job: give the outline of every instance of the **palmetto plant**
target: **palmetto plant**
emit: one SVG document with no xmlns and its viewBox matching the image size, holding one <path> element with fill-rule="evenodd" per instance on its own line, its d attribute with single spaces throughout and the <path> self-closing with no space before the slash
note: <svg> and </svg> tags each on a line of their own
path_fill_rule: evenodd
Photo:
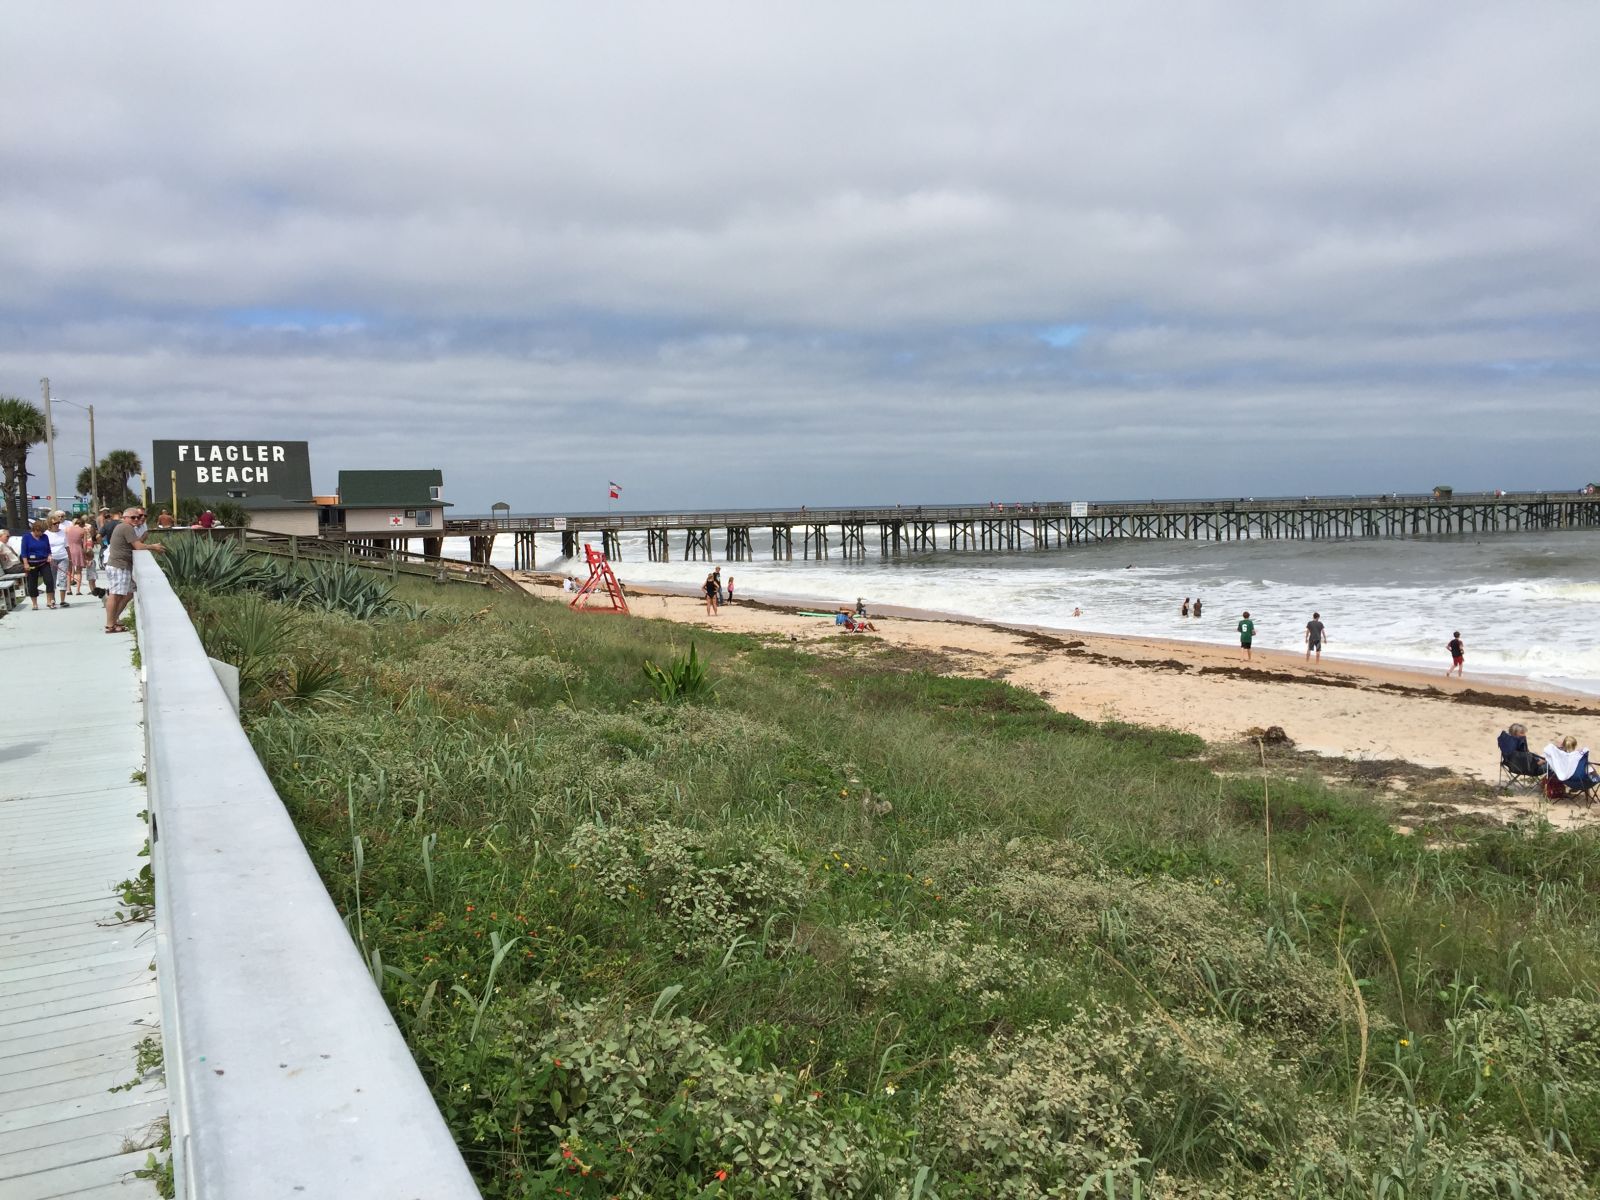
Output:
<svg viewBox="0 0 1600 1200">
<path fill-rule="evenodd" d="M 23 526 L 27 514 L 26 495 L 26 459 L 29 448 L 46 440 L 46 424 L 44 415 L 38 406 L 15 397 L 0 396 L 0 467 L 3 471 L 3 493 L 7 525 Z"/>
<path fill-rule="evenodd" d="M 293 631 L 289 613 L 255 595 L 241 597 L 216 624 L 216 645 L 221 657 L 239 669 L 241 693 L 253 693 L 276 674 L 279 660 L 289 646 Z"/>
<path fill-rule="evenodd" d="M 286 680 L 287 690 L 281 701 L 287 706 L 294 707 L 317 705 L 338 706 L 348 702 L 349 696 L 343 689 L 346 677 L 335 663 L 320 659 L 296 662 L 289 672 Z"/>
</svg>

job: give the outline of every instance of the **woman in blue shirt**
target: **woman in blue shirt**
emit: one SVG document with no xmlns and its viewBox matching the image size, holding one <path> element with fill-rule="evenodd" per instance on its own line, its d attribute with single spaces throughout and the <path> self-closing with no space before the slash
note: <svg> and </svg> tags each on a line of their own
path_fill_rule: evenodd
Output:
<svg viewBox="0 0 1600 1200">
<path fill-rule="evenodd" d="M 25 586 L 34 610 L 38 609 L 38 592 L 42 583 L 48 595 L 48 608 L 56 608 L 55 587 L 51 545 L 45 534 L 46 528 L 44 521 L 35 520 L 21 540 L 20 554 L 25 570 Z"/>
</svg>

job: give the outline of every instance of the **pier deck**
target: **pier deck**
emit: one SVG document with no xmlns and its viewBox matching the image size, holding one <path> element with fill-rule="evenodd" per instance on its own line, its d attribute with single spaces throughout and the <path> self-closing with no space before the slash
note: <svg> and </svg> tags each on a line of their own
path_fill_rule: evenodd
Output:
<svg viewBox="0 0 1600 1200">
<path fill-rule="evenodd" d="M 1574 491 L 1167 500 L 1125 502 L 1057 501 L 979 504 L 661 512 L 606 512 L 449 518 L 443 534 L 469 538 L 474 562 L 488 563 L 498 534 L 512 537 L 514 567 L 532 568 L 538 535 L 558 536 L 564 557 L 577 556 L 586 537 L 597 539 L 609 557 L 619 558 L 622 532 L 645 532 L 648 559 L 663 562 L 672 557 L 671 534 L 679 535 L 685 561 L 717 558 L 716 532 L 722 530 L 721 557 L 739 563 L 757 556 L 752 534 L 761 533 L 773 559 L 860 560 L 873 549 L 884 557 L 950 551 L 996 552 L 1052 549 L 1126 540 L 1236 541 L 1294 539 L 1393 538 L 1600 527 L 1600 493 L 1586 489 Z"/>
<path fill-rule="evenodd" d="M 157 1083 L 111 1092 L 134 1077 L 135 1047 L 159 1028 L 152 925 L 117 923 L 117 883 L 135 875 L 143 864 L 145 790 L 132 776 L 144 767 L 139 678 L 131 661 L 132 635 L 105 636 L 102 607 L 86 595 L 61 612 L 24 606 L 0 619 L 0 656 L 12 704 L 0 740 L 0 1172 L 0 1200 L 156 1196 L 154 1182 L 131 1174 L 144 1165 L 155 1125 L 167 1113 L 165 1090 Z"/>
</svg>

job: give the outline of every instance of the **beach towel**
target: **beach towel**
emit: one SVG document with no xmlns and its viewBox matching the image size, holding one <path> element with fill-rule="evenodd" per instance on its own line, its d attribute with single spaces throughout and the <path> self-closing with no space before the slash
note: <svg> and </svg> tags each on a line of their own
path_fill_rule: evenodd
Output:
<svg viewBox="0 0 1600 1200">
<path fill-rule="evenodd" d="M 1585 749 L 1566 751 L 1552 744 L 1545 748 L 1544 755 L 1549 773 L 1562 781 L 1572 780 L 1584 768 L 1584 760 L 1589 752 Z"/>
</svg>

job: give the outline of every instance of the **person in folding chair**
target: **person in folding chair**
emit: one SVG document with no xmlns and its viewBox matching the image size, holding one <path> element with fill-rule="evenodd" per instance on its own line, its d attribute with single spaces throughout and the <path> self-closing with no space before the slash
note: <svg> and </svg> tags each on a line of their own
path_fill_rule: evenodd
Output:
<svg viewBox="0 0 1600 1200">
<path fill-rule="evenodd" d="M 1590 803 L 1594 803 L 1594 790 L 1600 783 L 1600 772 L 1590 765 L 1588 747 L 1580 748 L 1576 738 L 1568 734 L 1559 745 L 1547 745 L 1544 751 L 1547 767 L 1546 795 L 1558 796 L 1563 793 L 1550 788 L 1550 780 L 1558 783 L 1569 793 L 1580 795 Z"/>
<path fill-rule="evenodd" d="M 1526 727 L 1520 723 L 1514 723 L 1498 735 L 1500 762 L 1498 785 L 1503 792 L 1517 786 L 1538 789 L 1542 787 L 1546 769 L 1545 759 L 1529 750 Z"/>
</svg>

